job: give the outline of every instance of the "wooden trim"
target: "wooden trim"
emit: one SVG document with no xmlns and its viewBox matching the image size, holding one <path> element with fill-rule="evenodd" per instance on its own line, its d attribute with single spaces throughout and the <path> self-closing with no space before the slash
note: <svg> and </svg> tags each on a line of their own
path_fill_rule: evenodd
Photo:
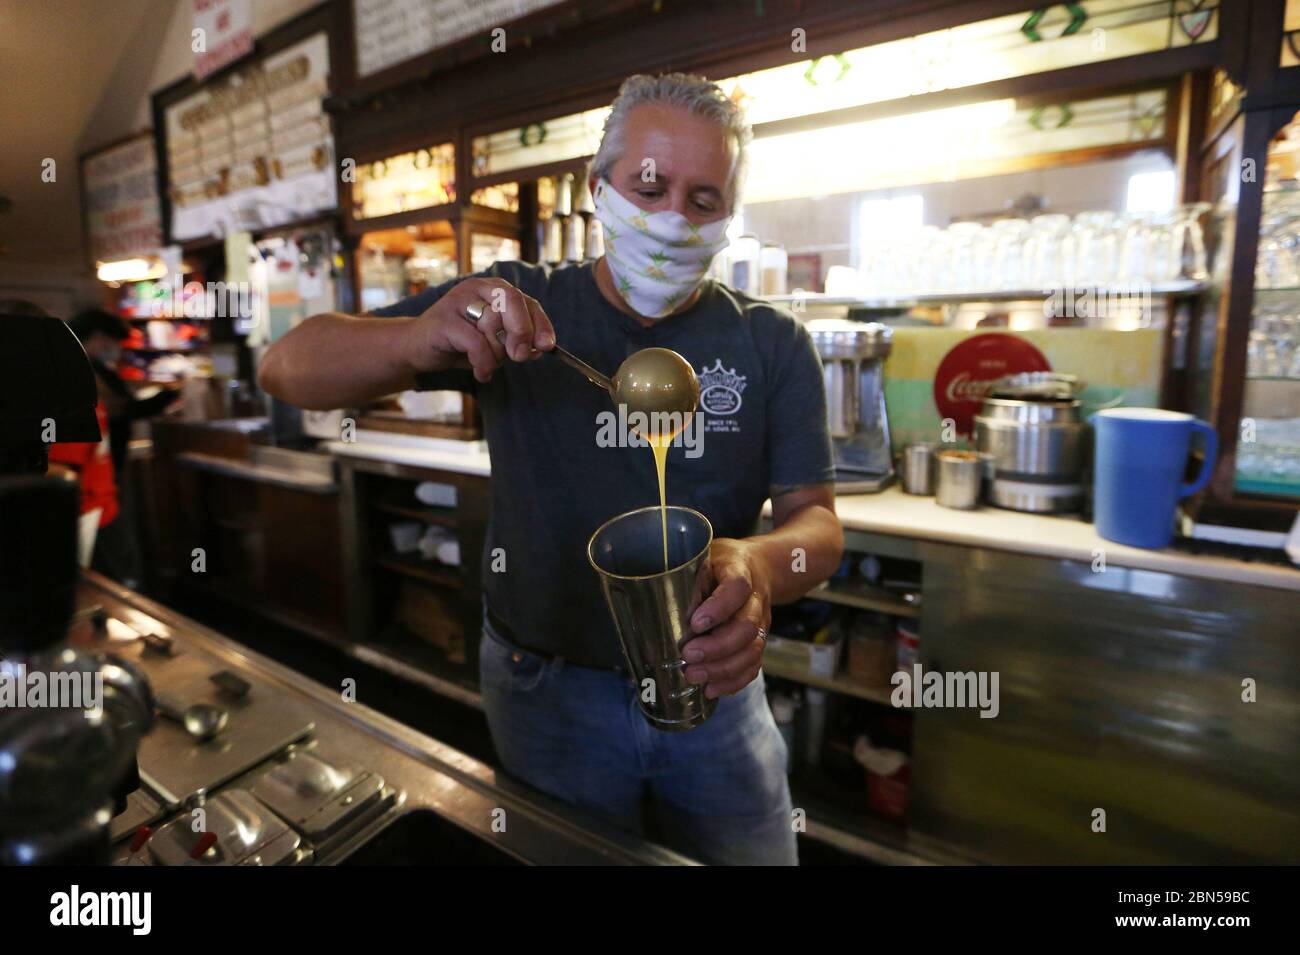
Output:
<svg viewBox="0 0 1300 955">
<path fill-rule="evenodd" d="M 533 181 L 541 178 L 559 176 L 572 173 L 576 176 L 585 175 L 587 167 L 593 156 L 584 156 L 579 158 L 521 168 L 471 179 L 471 191 L 503 183 Z"/>
<path fill-rule="evenodd" d="M 1200 199 L 1203 164 L 1201 145 L 1206 138 L 1211 77 L 1207 70 L 1184 76 L 1178 86 L 1176 99 L 1178 116 L 1175 153 L 1176 168 L 1179 180 L 1179 201 L 1184 204 Z"/>
<path fill-rule="evenodd" d="M 401 228 L 408 226 L 440 221 L 455 222 L 460 218 L 460 205 L 456 203 L 445 203 L 439 205 L 366 219 L 353 218 L 344 223 L 344 228 L 347 233 L 353 235 L 362 235 L 366 233 Z"/>
<path fill-rule="evenodd" d="M 1217 325 L 1217 345 L 1211 380 L 1211 421 L 1219 436 L 1219 454 L 1211 484 L 1211 498 L 1222 503 L 1235 497 L 1235 453 L 1244 398 L 1246 347 L 1253 309 L 1254 277 L 1262 212 L 1263 188 L 1268 149 L 1274 132 L 1272 114 L 1265 112 L 1244 113 L 1237 126 L 1240 144 L 1239 161 L 1254 159 L 1258 173 L 1254 182 L 1241 182 L 1237 203 L 1229 271 L 1221 299 Z"/>
<path fill-rule="evenodd" d="M 967 178 L 981 178 L 1006 174 L 1077 165 L 1120 158 L 1155 149 L 1168 153 L 1170 149 L 1167 139 L 1155 139 L 1138 142 L 1116 144 L 1057 152 L 1028 155 L 1007 160 L 983 162 L 970 164 L 969 168 L 978 170 L 977 175 Z"/>
<path fill-rule="evenodd" d="M 1251 0 L 1249 30 L 1248 53 L 1245 59 L 1245 87 L 1251 94 L 1272 92 L 1277 87 L 1285 5 L 1285 0 Z"/>
</svg>

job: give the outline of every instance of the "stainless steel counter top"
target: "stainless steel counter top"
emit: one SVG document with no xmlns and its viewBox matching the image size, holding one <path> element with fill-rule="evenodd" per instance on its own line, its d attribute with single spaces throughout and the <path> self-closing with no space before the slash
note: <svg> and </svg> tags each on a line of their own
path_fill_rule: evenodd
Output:
<svg viewBox="0 0 1300 955">
<path fill-rule="evenodd" d="M 273 764 L 268 756 L 246 770 L 234 751 L 282 753 L 289 738 L 298 751 L 318 753 L 381 777 L 390 791 L 383 813 L 359 827 L 315 843 L 305 840 L 306 862 L 336 864 L 368 844 L 388 827 L 410 817 L 452 823 L 462 839 L 467 835 L 508 858 L 530 864 L 693 864 L 689 859 L 631 834 L 620 832 L 497 773 L 491 768 L 366 706 L 364 680 L 355 689 L 357 702 L 344 702 L 343 690 L 325 687 L 175 612 L 88 571 L 79 584 L 78 608 L 97 604 L 128 627 L 110 624 L 106 636 L 87 619 L 73 623 L 69 638 L 78 646 L 109 650 L 142 665 L 156 691 L 181 696 L 185 702 L 221 702 L 232 709 L 230 727 L 210 744 L 191 743 L 178 726 L 164 721 L 156 726 L 140 750 L 140 770 L 147 787 L 134 798 L 131 819 L 118 818 L 117 833 L 128 834 L 145 821 L 162 825 L 150 803 L 170 804 L 162 818 L 189 811 L 183 804 L 196 779 L 234 775 L 209 787 L 208 796 L 254 788 Z M 252 684 L 246 701 L 225 701 L 207 677 L 224 669 Z M 131 638 L 131 630 L 172 638 L 178 651 L 172 656 L 145 649 L 141 640 Z M 143 850 L 129 860 L 126 842 L 120 840 L 114 859 L 120 863 L 142 864 L 151 854 Z M 429 864 L 456 863 L 457 858 L 434 858 L 411 860 Z"/>
</svg>

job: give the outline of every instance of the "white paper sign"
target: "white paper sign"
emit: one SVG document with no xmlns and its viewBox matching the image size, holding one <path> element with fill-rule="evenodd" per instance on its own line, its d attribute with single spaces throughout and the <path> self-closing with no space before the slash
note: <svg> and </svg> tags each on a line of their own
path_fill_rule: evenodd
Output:
<svg viewBox="0 0 1300 955">
<path fill-rule="evenodd" d="M 155 147 L 152 134 L 144 134 L 120 145 L 88 157 L 83 164 L 83 182 L 88 250 L 91 260 L 97 262 L 125 258 L 135 253 L 156 251 L 162 244 L 160 209 L 157 189 Z"/>
<path fill-rule="evenodd" d="M 363 78 L 405 61 L 480 33 L 486 37 L 493 28 L 502 27 L 525 16 L 558 4 L 561 0 L 354 0 L 357 76 Z"/>
<path fill-rule="evenodd" d="M 192 34 L 192 41 L 202 48 L 195 49 L 195 77 L 201 79 L 252 52 L 254 47 L 251 12 L 251 0 L 194 0 L 193 25 L 197 35 Z"/>
</svg>

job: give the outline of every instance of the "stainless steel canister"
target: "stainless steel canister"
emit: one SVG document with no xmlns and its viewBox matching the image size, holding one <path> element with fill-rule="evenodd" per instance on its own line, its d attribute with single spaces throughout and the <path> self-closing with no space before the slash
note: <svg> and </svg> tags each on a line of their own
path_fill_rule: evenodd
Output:
<svg viewBox="0 0 1300 955">
<path fill-rule="evenodd" d="M 902 488 L 905 493 L 916 495 L 932 495 L 934 491 L 936 445 L 928 443 L 917 443 L 905 446 L 901 456 Z"/>
<path fill-rule="evenodd" d="M 987 468 L 985 457 L 973 451 L 946 450 L 937 454 L 937 479 L 936 502 L 942 506 L 958 509 L 972 509 L 978 506 Z"/>
<path fill-rule="evenodd" d="M 598 529 L 588 543 L 588 558 L 597 572 L 618 633 L 627 664 L 637 684 L 638 701 L 647 720 L 658 729 L 672 731 L 691 729 L 706 720 L 716 708 L 716 699 L 705 698 L 704 687 L 686 681 L 682 649 L 694 635 L 689 621 L 708 593 L 707 559 L 712 539 L 712 526 L 700 512 L 680 506 L 651 506 L 616 516 Z M 667 522 L 667 566 L 665 570 L 663 514 Z"/>
<path fill-rule="evenodd" d="M 1086 425 L 1081 421 L 1080 402 L 1072 398 L 988 398 L 975 419 L 975 441 L 978 449 L 992 456 L 996 472 L 990 489 L 990 502 L 996 506 L 1028 512 L 1057 512 L 1077 510 L 1083 502 L 1084 492 L 1082 475 L 1086 454 Z"/>
</svg>

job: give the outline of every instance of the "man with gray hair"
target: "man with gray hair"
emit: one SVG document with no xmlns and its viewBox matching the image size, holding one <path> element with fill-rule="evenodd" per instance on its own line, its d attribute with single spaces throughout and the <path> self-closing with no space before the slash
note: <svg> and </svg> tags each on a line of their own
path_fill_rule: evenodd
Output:
<svg viewBox="0 0 1300 955">
<path fill-rule="evenodd" d="M 588 180 L 606 237 L 606 254 L 595 262 L 555 269 L 501 261 L 482 273 L 446 283 L 364 318 L 327 314 L 309 319 L 270 347 L 259 370 L 264 390 L 304 408 L 334 409 L 412 387 L 468 389 L 481 408 L 492 462 L 492 509 L 483 558 L 484 630 L 479 666 L 484 707 L 499 757 L 508 773 L 624 828 L 640 832 L 647 795 L 670 845 L 710 863 L 795 864 L 797 853 L 783 742 L 766 702 L 760 666 L 772 604 L 795 601 L 835 571 L 844 541 L 834 510 L 833 470 L 820 363 L 808 333 L 790 313 L 705 278 L 736 209 L 749 130 L 741 113 L 718 87 L 699 76 L 673 74 L 628 78 L 614 103 Z M 686 357 L 701 379 L 702 454 L 668 453 L 669 501 L 701 510 L 715 530 L 708 560 L 710 593 L 692 616 L 685 675 L 719 703 L 712 717 L 689 732 L 660 733 L 643 718 L 597 578 L 585 562 L 586 540 L 608 518 L 658 501 L 658 485 L 650 454 L 600 446 L 596 438 L 609 398 L 558 362 L 536 362 L 557 340 L 593 366 L 613 372 L 632 351 L 666 347 Z M 774 529 L 756 535 L 764 502 L 771 498 Z"/>
</svg>

